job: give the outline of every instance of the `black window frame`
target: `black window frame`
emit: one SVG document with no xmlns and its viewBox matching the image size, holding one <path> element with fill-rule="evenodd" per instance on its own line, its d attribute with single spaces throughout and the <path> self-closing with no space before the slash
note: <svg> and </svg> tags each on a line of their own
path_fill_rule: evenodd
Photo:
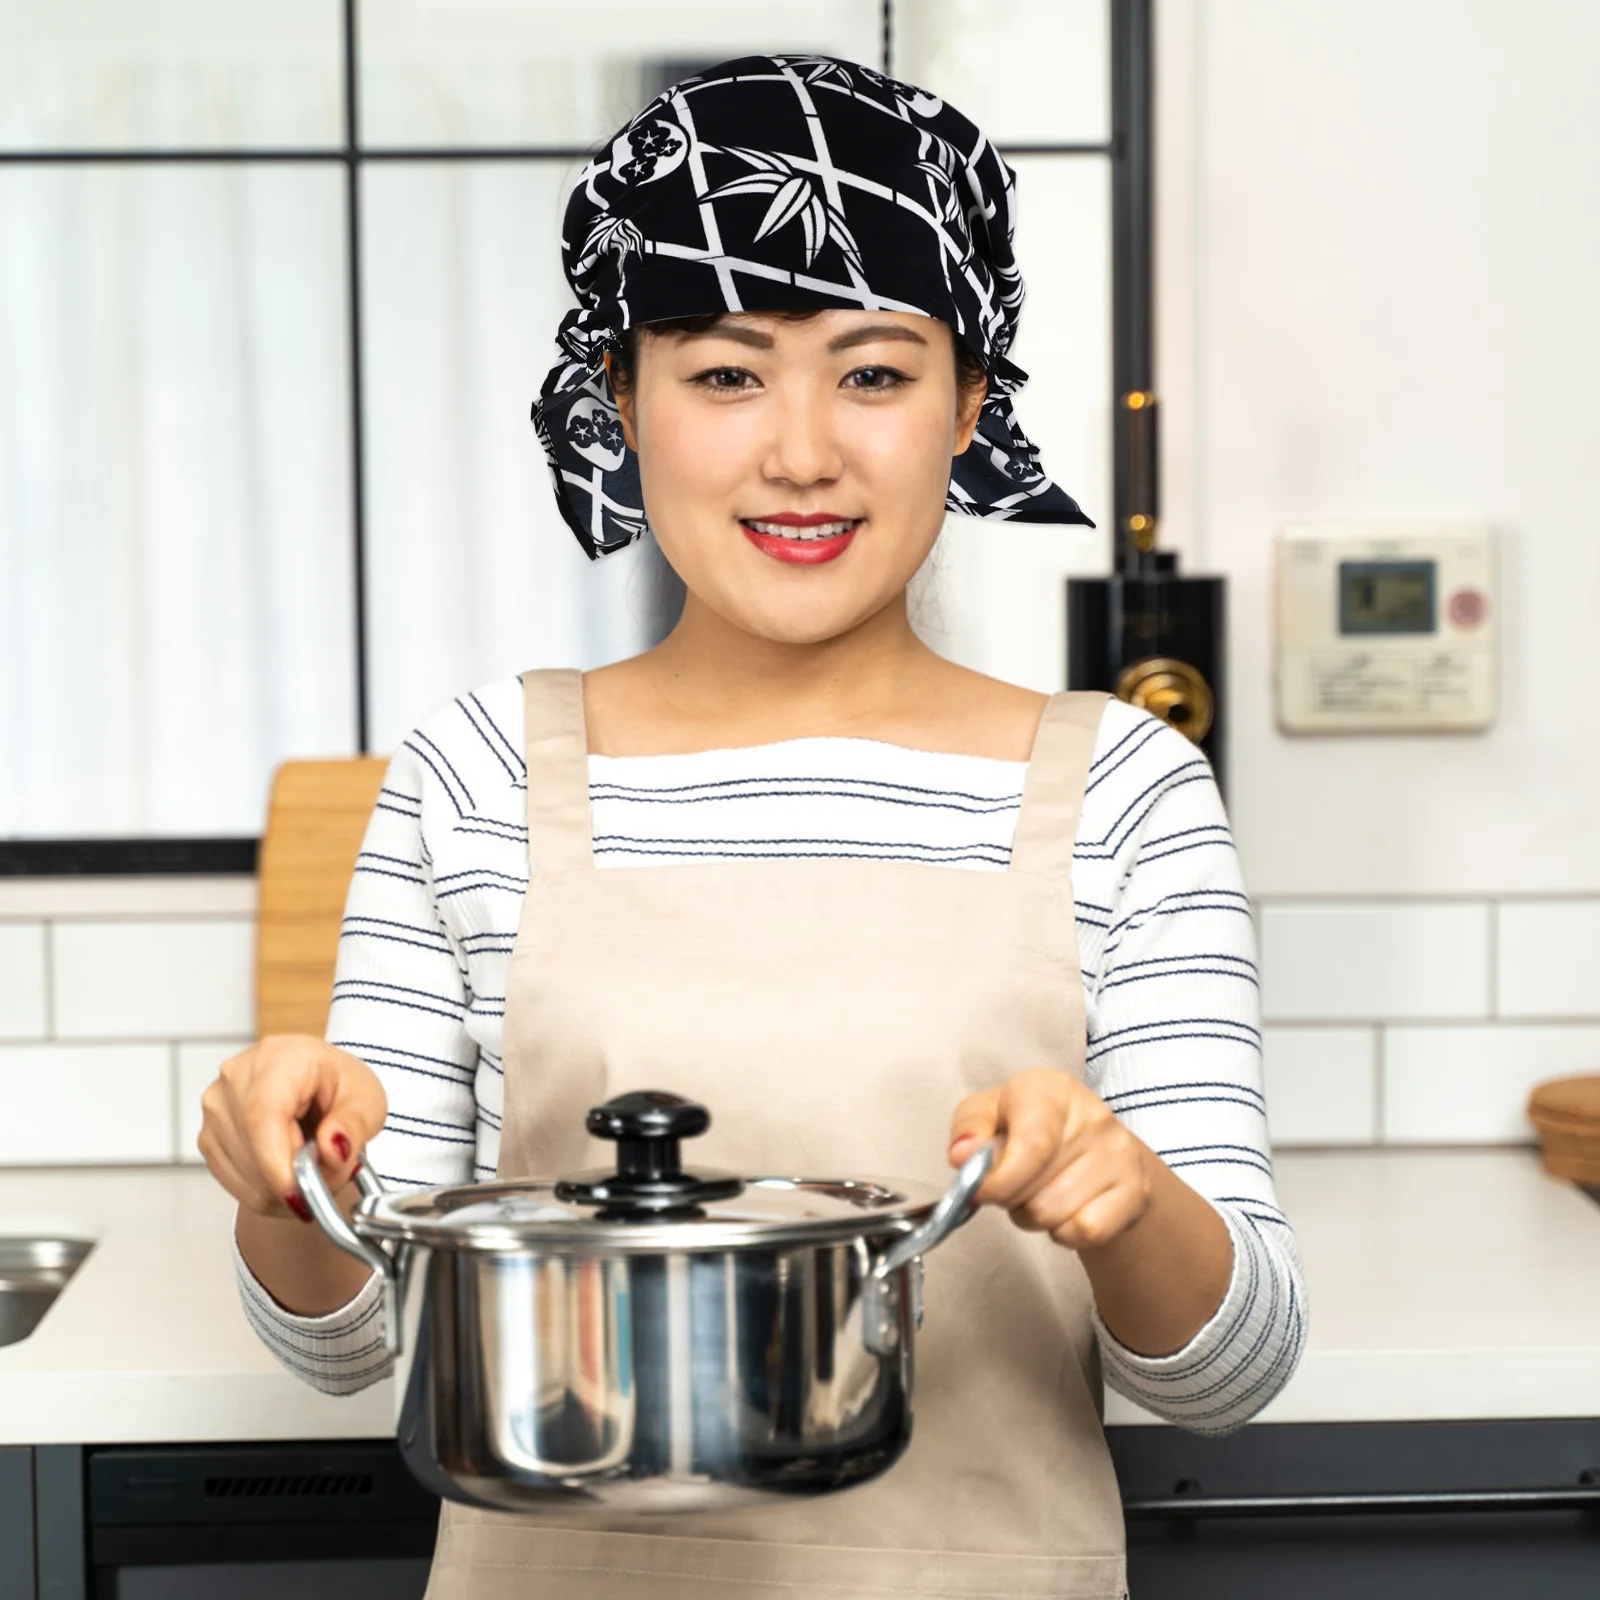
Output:
<svg viewBox="0 0 1600 1600">
<path fill-rule="evenodd" d="M 363 381 L 361 178 L 367 164 L 515 160 L 570 160 L 589 156 L 590 147 L 561 145 L 364 148 L 359 137 L 359 49 L 355 0 L 342 0 L 344 137 L 340 147 L 299 149 L 53 150 L 0 151 L 0 165 L 129 165 L 299 163 L 343 166 L 345 174 L 346 273 L 349 379 L 357 750 L 366 751 L 369 743 L 365 482 L 366 450 Z M 1130 484 L 1120 401 L 1123 395 L 1153 386 L 1152 178 L 1153 0 L 1110 0 L 1111 141 L 1000 144 L 1003 156 L 1109 156 L 1112 163 L 1112 384 L 1114 460 L 1114 530 L 1123 529 Z M 0 876 L 254 875 L 259 841 L 257 837 L 97 837 L 0 840 Z M 881 0 L 881 70 L 893 74 L 895 0 Z"/>
</svg>

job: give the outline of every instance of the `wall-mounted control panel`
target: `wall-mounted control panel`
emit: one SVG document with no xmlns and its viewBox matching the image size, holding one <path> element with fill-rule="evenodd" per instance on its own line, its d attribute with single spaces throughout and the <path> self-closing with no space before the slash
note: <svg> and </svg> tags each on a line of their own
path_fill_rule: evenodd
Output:
<svg viewBox="0 0 1600 1600">
<path fill-rule="evenodd" d="M 1497 631 L 1494 538 L 1490 526 L 1464 523 L 1366 523 L 1290 525 L 1279 534 L 1276 551 L 1276 687 L 1279 726 L 1291 733 L 1476 730 L 1490 726 L 1495 714 Z"/>
</svg>

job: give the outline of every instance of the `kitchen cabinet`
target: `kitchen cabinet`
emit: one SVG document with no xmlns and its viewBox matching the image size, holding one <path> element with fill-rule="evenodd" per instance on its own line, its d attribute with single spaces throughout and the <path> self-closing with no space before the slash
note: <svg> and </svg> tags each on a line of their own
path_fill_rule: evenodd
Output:
<svg viewBox="0 0 1600 1600">
<path fill-rule="evenodd" d="M 31 1600 L 34 1577 L 34 1520 L 32 1490 L 32 1450 L 20 1447 L 0 1447 L 0 1600 Z"/>
<path fill-rule="evenodd" d="M 1359 1595 L 1362 1600 L 1522 1600 L 1590 1600 L 1600 1592 L 1600 1420 L 1466 1421 L 1255 1426 L 1212 1440 L 1154 1427 L 1112 1429 L 1108 1434 L 1128 1517 L 1130 1592 L 1134 1600 L 1331 1600 Z"/>
<path fill-rule="evenodd" d="M 14 1445 L 0 1448 L 0 1600 L 86 1600 L 82 1580 L 84 1570 L 81 1471 L 81 1451 L 63 1447 L 34 1448 Z"/>
<path fill-rule="evenodd" d="M 438 1504 L 405 1471 L 392 1440 L 90 1448 L 62 1445 L 0 1448 L 0 1600 L 214 1600 L 225 1593 L 229 1600 L 422 1600 L 435 1536 Z"/>
<path fill-rule="evenodd" d="M 1349 1600 L 1522 1600 L 1589 1600 L 1600 1591 L 1600 1420 L 1523 1421 L 1255 1426 L 1221 1439 L 1198 1438 L 1166 1427 L 1112 1427 L 1107 1434 L 1128 1513 L 1131 1600 Z M 305 1444 L 0 1449 L 0 1600 L 348 1600 L 421 1600 L 433 1541 L 434 1502 L 408 1478 L 391 1440 Z"/>
</svg>

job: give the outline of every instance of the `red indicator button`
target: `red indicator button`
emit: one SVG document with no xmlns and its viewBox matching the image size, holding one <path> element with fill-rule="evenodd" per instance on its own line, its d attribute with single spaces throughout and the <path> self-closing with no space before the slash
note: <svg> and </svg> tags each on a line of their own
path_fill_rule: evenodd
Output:
<svg viewBox="0 0 1600 1600">
<path fill-rule="evenodd" d="M 1487 595 L 1479 589 L 1468 587 L 1457 590 L 1450 595 L 1448 603 L 1448 614 L 1451 622 L 1457 627 L 1463 629 L 1474 629 L 1482 625 L 1488 618 L 1490 607 Z"/>
</svg>

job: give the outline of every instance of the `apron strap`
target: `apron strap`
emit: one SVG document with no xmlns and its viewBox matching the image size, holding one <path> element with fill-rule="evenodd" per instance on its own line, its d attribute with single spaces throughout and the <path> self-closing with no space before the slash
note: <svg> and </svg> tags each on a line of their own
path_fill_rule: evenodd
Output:
<svg viewBox="0 0 1600 1600">
<path fill-rule="evenodd" d="M 1031 872 L 1058 872 L 1070 875 L 1079 817 L 1102 715 L 1109 695 L 1098 691 L 1063 691 L 1051 694 L 1041 716 L 1030 755 L 1010 863 L 1012 869 Z"/>
<path fill-rule="evenodd" d="M 587 746 L 581 670 L 567 668 L 529 670 L 522 674 L 528 801 L 527 812 L 531 875 L 592 867 L 593 857 Z"/>
<path fill-rule="evenodd" d="M 523 673 L 530 863 L 535 872 L 573 870 L 593 865 L 587 743 L 580 670 L 567 668 L 529 670 Z M 1070 872 L 1079 814 L 1107 694 L 1096 691 L 1065 691 L 1050 695 L 1041 717 L 1030 754 L 1011 858 L 1014 870 Z"/>
</svg>

